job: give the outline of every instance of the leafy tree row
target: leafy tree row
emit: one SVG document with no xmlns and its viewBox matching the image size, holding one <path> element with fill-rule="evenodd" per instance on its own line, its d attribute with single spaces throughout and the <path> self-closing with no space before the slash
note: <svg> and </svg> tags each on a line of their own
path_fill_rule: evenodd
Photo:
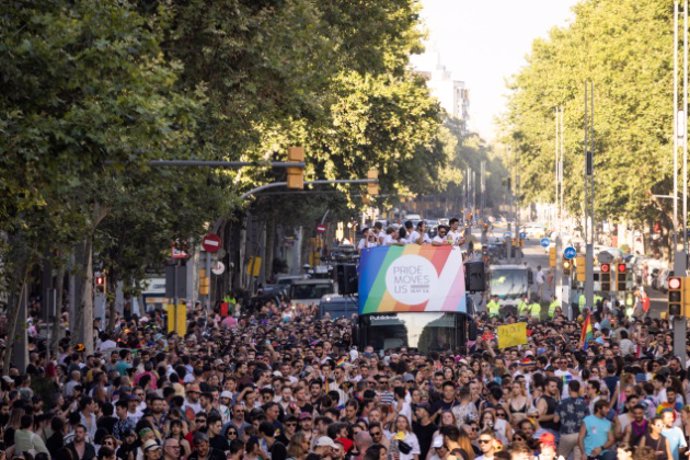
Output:
<svg viewBox="0 0 690 460">
<path fill-rule="evenodd" d="M 553 201 L 554 185 L 554 108 L 561 105 L 565 111 L 565 178 L 566 204 L 574 215 L 582 214 L 584 159 L 583 140 L 584 80 L 592 81 L 595 89 L 594 142 L 597 218 L 623 218 L 640 222 L 660 214 L 667 217 L 670 204 L 654 201 L 653 194 L 668 194 L 671 189 L 673 109 L 672 98 L 673 3 L 650 0 L 584 0 L 574 8 L 575 20 L 567 27 L 553 29 L 547 38 L 535 40 L 526 66 L 512 79 L 508 113 L 503 120 L 505 140 L 518 155 L 526 199 Z"/>
<path fill-rule="evenodd" d="M 421 80 L 408 71 L 407 55 L 421 50 L 416 0 L 351 0 L 335 2 L 308 0 L 133 1 L 50 0 L 0 3 L 0 213 L 2 290 L 10 294 L 10 334 L 22 329 L 15 307 L 22 291 L 29 288 L 31 268 L 48 260 L 84 279 L 79 319 L 90 324 L 93 253 L 112 272 L 109 282 L 139 280 L 147 266 L 163 262 L 171 238 L 198 238 L 212 221 L 232 215 L 242 191 L 275 178 L 275 172 L 262 167 L 239 171 L 150 168 L 149 159 L 284 160 L 287 145 L 301 144 L 307 148 L 310 178 L 361 178 L 370 167 L 378 166 L 385 193 L 437 189 L 456 176 L 450 164 L 452 140 L 442 125 L 442 111 Z M 90 335 L 78 337 L 90 347 Z M 66 264 L 75 255 L 77 264 Z"/>
</svg>

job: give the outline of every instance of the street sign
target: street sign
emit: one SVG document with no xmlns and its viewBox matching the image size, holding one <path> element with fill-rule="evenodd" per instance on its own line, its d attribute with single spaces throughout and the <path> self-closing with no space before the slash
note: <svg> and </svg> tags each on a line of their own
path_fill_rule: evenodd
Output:
<svg viewBox="0 0 690 460">
<path fill-rule="evenodd" d="M 545 248 L 549 247 L 551 242 L 549 238 L 545 237 L 540 240 L 540 245 Z"/>
<path fill-rule="evenodd" d="M 207 252 L 214 253 L 220 249 L 221 245 L 221 240 L 219 236 L 213 233 L 208 233 L 202 241 L 202 245 L 203 249 Z"/>
<path fill-rule="evenodd" d="M 577 253 L 576 249 L 574 247 L 570 246 L 571 247 L 566 247 L 563 252 L 563 257 L 566 259 L 570 260 L 576 257 Z"/>
<path fill-rule="evenodd" d="M 512 232 L 508 231 L 503 234 L 504 238 L 512 238 L 513 234 Z"/>
<path fill-rule="evenodd" d="M 519 238 L 522 239 L 526 239 L 527 237 L 527 236 L 526 232 L 520 232 L 519 234 Z"/>
<path fill-rule="evenodd" d="M 220 261 L 216 261 L 212 266 L 211 268 L 211 272 L 215 275 L 221 275 L 224 273 L 225 269 L 225 265 Z"/>
<path fill-rule="evenodd" d="M 324 233 L 326 230 L 326 225 L 322 224 L 318 224 L 316 228 L 316 232 L 320 234 Z"/>
</svg>

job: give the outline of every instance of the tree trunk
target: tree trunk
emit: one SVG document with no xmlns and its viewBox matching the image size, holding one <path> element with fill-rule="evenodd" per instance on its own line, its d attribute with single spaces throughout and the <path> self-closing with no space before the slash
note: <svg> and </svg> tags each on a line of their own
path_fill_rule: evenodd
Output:
<svg viewBox="0 0 690 460">
<path fill-rule="evenodd" d="M 276 224 L 275 220 L 275 216 L 272 211 L 268 219 L 267 226 L 266 244 L 265 251 L 266 256 L 265 259 L 265 270 L 268 279 L 272 280 L 273 276 L 273 266 L 275 243 Z"/>
<path fill-rule="evenodd" d="M 83 243 L 84 270 L 83 274 L 82 297 L 78 309 L 78 320 L 81 324 L 77 334 L 81 342 L 84 346 L 87 355 L 94 352 L 93 320 L 94 316 L 93 268 L 93 242 L 95 231 L 98 226 L 108 213 L 108 209 L 103 207 L 97 202 L 93 207 L 92 222 L 92 229 L 86 237 Z"/>
<path fill-rule="evenodd" d="M 92 354 L 94 350 L 93 323 L 93 312 L 94 306 L 93 299 L 93 255 L 92 251 L 93 241 L 93 236 L 89 235 L 84 242 L 84 254 L 85 260 L 81 303 L 80 301 L 78 314 L 81 320 L 81 325 L 80 342 L 83 343 L 87 355 Z"/>
<path fill-rule="evenodd" d="M 58 354 L 58 345 L 61 338 L 62 330 L 61 325 L 64 285 L 64 281 L 66 270 L 64 263 L 62 263 L 58 266 L 55 306 L 55 317 L 52 324 L 52 342 L 50 345 L 49 349 L 57 358 Z"/>
<path fill-rule="evenodd" d="M 29 267 L 32 265 L 27 263 L 21 278 L 21 287 L 18 294 L 15 292 L 8 305 L 8 329 L 7 334 L 8 340 L 6 344 L 6 348 L 3 363 L 3 375 L 8 375 L 13 355 L 13 346 L 16 340 L 21 338 L 17 333 L 20 328 L 25 332 L 26 324 L 25 317 L 22 325 L 20 326 L 19 312 L 22 310 L 20 305 L 24 300 L 25 295 L 28 288 L 29 272 Z M 24 368 L 19 371 L 24 373 Z"/>
<path fill-rule="evenodd" d="M 103 322 L 106 326 L 106 331 L 111 334 L 114 329 L 116 324 L 117 306 L 116 298 L 117 294 L 117 287 L 119 283 L 118 276 L 120 275 L 115 271 L 111 269 L 108 279 L 106 295 L 106 299 L 111 299 L 111 301 L 106 300 L 107 304 L 108 320 Z M 109 296 L 107 291 L 111 291 Z"/>
</svg>

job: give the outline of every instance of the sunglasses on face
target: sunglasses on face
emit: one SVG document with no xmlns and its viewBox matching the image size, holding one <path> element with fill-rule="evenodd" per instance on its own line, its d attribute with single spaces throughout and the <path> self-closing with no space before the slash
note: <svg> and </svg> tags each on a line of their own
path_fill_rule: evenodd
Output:
<svg viewBox="0 0 690 460">
<path fill-rule="evenodd" d="M 370 432 L 370 435 L 373 436 L 380 436 L 381 434 L 381 432 L 379 431 L 375 432 Z"/>
<path fill-rule="evenodd" d="M 235 431 L 228 431 L 227 434 L 227 436 L 237 436 L 238 433 Z"/>
<path fill-rule="evenodd" d="M 477 441 L 481 444 L 487 444 L 491 442 L 491 440 L 489 439 L 480 439 Z"/>
</svg>

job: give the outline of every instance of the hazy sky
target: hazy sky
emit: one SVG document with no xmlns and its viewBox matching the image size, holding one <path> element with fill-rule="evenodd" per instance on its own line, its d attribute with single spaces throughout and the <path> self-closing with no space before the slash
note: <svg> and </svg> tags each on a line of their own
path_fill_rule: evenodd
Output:
<svg viewBox="0 0 690 460">
<path fill-rule="evenodd" d="M 435 62 L 435 51 L 440 52 L 441 61 L 454 75 L 455 79 L 465 81 L 470 93 L 470 129 L 478 132 L 489 141 L 493 138 L 495 129 L 494 120 L 504 110 L 506 89 L 505 82 L 507 78 L 516 73 L 526 64 L 525 57 L 530 51 L 532 41 L 538 37 L 546 37 L 551 27 L 567 25 L 573 18 L 571 8 L 578 0 L 421 0 L 424 8 L 422 15 L 429 37 L 425 55 L 413 57 L 412 63 L 422 67 L 427 67 Z"/>
</svg>

